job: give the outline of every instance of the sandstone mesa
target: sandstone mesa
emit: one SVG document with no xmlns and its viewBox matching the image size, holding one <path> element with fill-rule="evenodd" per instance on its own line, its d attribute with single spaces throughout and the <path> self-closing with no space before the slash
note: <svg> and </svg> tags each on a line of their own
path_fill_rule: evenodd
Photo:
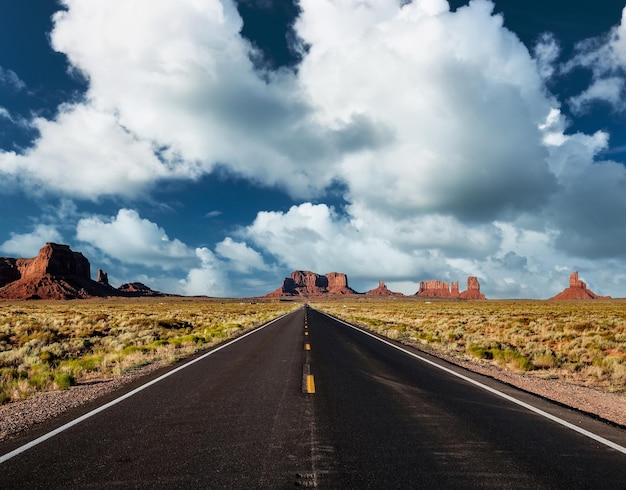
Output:
<svg viewBox="0 0 626 490">
<path fill-rule="evenodd" d="M 455 298 L 473 300 L 482 300 L 486 299 L 485 295 L 480 292 L 480 285 L 477 277 L 471 276 L 467 278 L 467 290 L 459 293 L 459 285 L 457 281 L 450 284 L 444 281 L 433 280 L 420 282 L 420 287 L 416 295 L 420 297 L 437 298 Z"/>
<path fill-rule="evenodd" d="M 362 295 L 371 296 L 404 296 L 403 293 L 390 291 L 382 280 L 378 287 L 365 293 L 359 293 L 348 286 L 348 279 L 346 274 L 334 272 L 323 275 L 308 271 L 297 270 L 292 272 L 290 276 L 284 279 L 281 287 L 263 297 L 267 298 L 289 298 L 300 297 L 307 298 Z M 459 293 L 458 282 L 453 282 L 451 286 L 443 281 L 422 281 L 417 296 L 432 298 L 455 298 L 473 300 L 484 300 L 485 296 L 480 293 L 480 285 L 476 277 L 468 277 L 468 290 Z"/>
<path fill-rule="evenodd" d="M 291 276 L 284 279 L 281 287 L 265 296 L 269 298 L 294 297 L 316 297 L 330 295 L 335 295 L 342 296 L 359 294 L 348 286 L 348 279 L 346 275 L 342 273 L 333 272 L 323 275 L 318 274 L 310 271 L 299 271 L 292 271 Z"/>
<path fill-rule="evenodd" d="M 107 274 L 99 268 L 96 282 L 92 280 L 90 274 L 91 267 L 89 261 L 82 253 L 72 251 L 69 246 L 48 242 L 39 252 L 37 256 L 29 259 L 0 257 L 0 298 L 7 299 L 79 299 L 99 297 L 122 296 L 154 296 L 163 294 L 152 290 L 144 285 L 117 289 L 109 285 Z"/>
</svg>

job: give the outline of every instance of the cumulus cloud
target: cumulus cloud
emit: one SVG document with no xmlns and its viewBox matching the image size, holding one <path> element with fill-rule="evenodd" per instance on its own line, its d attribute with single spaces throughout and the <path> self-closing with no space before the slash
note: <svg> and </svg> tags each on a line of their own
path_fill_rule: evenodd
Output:
<svg viewBox="0 0 626 490">
<path fill-rule="evenodd" d="M 243 231 L 246 239 L 269 254 L 285 269 L 309 269 L 320 273 L 339 271 L 347 273 L 352 286 L 361 291 L 373 288 L 380 279 L 385 280 L 391 288 L 407 294 L 415 294 L 421 280 L 437 279 L 461 282 L 462 288 L 468 275 L 478 276 L 485 292 L 492 297 L 547 297 L 557 292 L 566 282 L 567 274 L 555 266 L 567 263 L 553 247 L 558 234 L 555 230 L 534 230 L 503 222 L 494 222 L 480 230 L 455 222 L 448 222 L 444 219 L 418 217 L 400 222 L 386 220 L 384 216 L 359 215 L 361 210 L 352 207 L 353 215 L 343 216 L 327 205 L 306 203 L 292 208 L 287 212 L 260 212 L 254 222 Z"/>
<path fill-rule="evenodd" d="M 622 13 L 621 23 L 612 29 L 605 35 L 585 40 L 576 45 L 576 55 L 563 66 L 563 72 L 568 73 L 579 68 L 585 68 L 591 71 L 593 80 L 591 85 L 581 93 L 570 98 L 569 103 L 575 112 L 584 112 L 592 103 L 601 101 L 609 104 L 616 110 L 621 111 L 626 109 L 624 101 L 624 86 L 626 74 L 626 7 Z"/>
<path fill-rule="evenodd" d="M 576 96 L 570 98 L 569 101 L 572 111 L 576 113 L 583 113 L 592 102 L 603 101 L 616 108 L 620 108 L 623 103 L 622 98 L 624 86 L 624 79 L 617 77 L 609 77 L 595 80 L 592 85 Z"/>
<path fill-rule="evenodd" d="M 266 270 L 268 267 L 264 262 L 262 255 L 242 242 L 236 242 L 230 237 L 226 237 L 223 241 L 217 244 L 216 251 L 220 257 L 227 259 L 230 263 L 233 270 L 240 272 L 248 272 L 254 270 Z"/>
<path fill-rule="evenodd" d="M 185 279 L 180 279 L 178 286 L 177 291 L 186 295 L 203 295 L 223 297 L 233 295 L 233 291 L 230 289 L 228 277 L 222 264 L 209 249 L 204 247 L 195 249 L 195 253 L 200 262 L 199 266 L 190 269 Z"/>
<path fill-rule="evenodd" d="M 151 284 L 167 292 L 189 295 L 225 296 L 235 294 L 228 276 L 230 272 L 248 271 L 253 268 L 262 266 L 262 258 L 254 256 L 256 252 L 242 244 L 226 238 L 217 248 L 227 261 L 220 260 L 211 250 L 205 247 L 192 248 L 178 239 L 171 239 L 162 227 L 151 221 L 140 217 L 137 211 L 130 209 L 120 209 L 116 216 L 107 218 L 97 217 L 82 218 L 78 222 L 76 228 L 77 239 L 121 263 L 123 267 L 138 265 L 148 268 L 150 275 L 143 275 Z"/>
<path fill-rule="evenodd" d="M 149 220 L 141 218 L 135 210 L 121 208 L 116 216 L 110 219 L 98 217 L 83 218 L 78 223 L 76 229 L 76 235 L 79 240 L 87 243 L 100 250 L 109 256 L 123 262 L 139 264 L 149 267 L 154 267 L 165 270 L 189 266 L 193 266 L 196 262 L 196 256 L 195 251 L 177 239 L 170 239 L 162 228 Z"/>
<path fill-rule="evenodd" d="M 170 0 L 129 3 L 122 0 L 64 0 L 65 9 L 55 15 L 51 43 L 89 83 L 82 101 L 63 105 L 53 121 L 37 117 L 30 122 L 39 135 L 32 146 L 21 152 L 0 152 L 0 175 L 17 179 L 25 186 L 95 200 L 103 196 L 137 197 L 163 179 L 195 179 L 220 167 L 262 185 L 282 187 L 302 203 L 285 212 L 261 211 L 250 225 L 210 248 L 192 246 L 168 237 L 164 229 L 126 208 L 113 217 L 88 217 L 78 221 L 77 238 L 117 260 L 166 271 L 186 271 L 176 286 L 191 294 L 212 294 L 211 289 L 227 291 L 229 275 L 271 270 L 270 257 L 281 267 L 347 272 L 364 284 L 381 279 L 410 288 L 419 279 L 463 280 L 463 275 L 478 275 L 494 296 L 545 296 L 567 267 L 622 263 L 624 233 L 612 225 L 626 212 L 624 167 L 619 163 L 599 160 L 610 139 L 606 132 L 570 134 L 558 101 L 545 85 L 554 75 L 559 53 L 558 40 L 548 34 L 540 38 L 532 53 L 508 30 L 488 0 L 475 0 L 451 13 L 446 0 L 302 0 L 294 32 L 302 46 L 302 61 L 296 70 L 270 70 L 253 64 L 258 54 L 241 35 L 242 21 L 232 0 Z M 605 37 L 580 44 L 573 60 L 562 67 L 565 72 L 581 67 L 592 69 L 593 84 L 569 101 L 577 116 L 598 99 L 621 107 L 626 53 L 624 22 Z M 336 183 L 344 190 L 345 209 L 301 201 L 323 199 L 325 189 Z"/>
<path fill-rule="evenodd" d="M 26 155 L 0 154 L 0 171 L 38 177 L 50 188 L 64 192 L 96 196 L 115 192 L 130 195 L 140 187 L 147 188 L 162 177 L 193 179 L 212 170 L 219 164 L 240 175 L 268 185 L 278 185 L 295 195 L 312 195 L 333 181 L 332 162 L 342 152 L 356 150 L 376 144 L 368 138 L 378 132 L 374 123 L 357 118 L 332 128 L 319 125 L 290 70 L 258 71 L 251 60 L 257 55 L 251 45 L 240 36 L 242 21 L 232 0 L 165 0 L 158 2 L 135 2 L 131 5 L 122 0 L 95 0 L 87 4 L 76 0 L 64 0 L 66 9 L 55 14 L 51 38 L 54 49 L 67 55 L 73 69 L 83 74 L 90 84 L 84 102 L 64 109 L 56 121 L 34 121 L 42 136 Z M 66 181 L 50 180 L 42 163 L 45 159 L 49 174 L 80 159 L 84 169 Z M 77 124 L 85 126 L 79 137 L 74 137 Z M 94 180 L 102 182 L 100 189 L 93 184 Z M 96 141 L 103 142 L 90 152 Z M 354 137 L 362 132 L 368 137 Z"/>
<path fill-rule="evenodd" d="M 389 222 L 384 215 L 375 216 L 370 212 L 352 208 L 353 215 L 341 216 L 332 208 L 324 204 L 307 203 L 292 207 L 288 212 L 260 212 L 253 223 L 244 230 L 244 237 L 275 258 L 281 266 L 292 269 L 308 269 L 323 273 L 334 271 L 346 272 L 359 285 L 382 279 L 399 283 L 425 277 L 454 278 L 456 273 L 463 273 L 465 264 L 454 264 L 454 257 L 472 257 L 467 251 L 474 248 L 476 254 L 482 256 L 490 251 L 497 252 L 499 230 L 494 226 L 484 229 L 469 229 L 458 222 L 450 223 L 449 218 L 419 217 L 399 222 Z"/>
<path fill-rule="evenodd" d="M 337 124 L 356 115 L 376 120 L 392 135 L 387 144 L 372 150 L 345 156 L 341 163 L 342 177 L 348 183 L 350 199 L 367 202 L 369 206 L 395 213 L 436 213 L 452 215 L 465 220 L 488 221 L 513 210 L 538 208 L 556 188 L 547 164 L 547 152 L 542 144 L 539 126 L 549 113 L 553 103 L 546 95 L 536 64 L 521 41 L 503 27 L 501 16 L 492 15 L 493 3 L 478 0 L 451 14 L 445 1 L 420 1 L 401 5 L 387 1 L 358 1 L 304 0 L 296 29 L 309 48 L 300 68 L 300 78 L 321 118 L 328 124 Z"/>
<path fill-rule="evenodd" d="M 152 145 L 146 141 L 140 141 L 121 126 L 113 113 L 96 108 L 92 103 L 62 106 L 56 120 L 52 121 L 37 117 L 31 124 L 40 134 L 34 146 L 22 153 L 10 152 L 0 152 L 0 173 L 22 180 L 24 187 L 28 188 L 53 190 L 65 194 L 94 199 L 104 195 L 133 195 L 148 184 L 169 174 L 167 168 L 154 154 Z"/>
<path fill-rule="evenodd" d="M 36 224 L 32 232 L 19 234 L 15 233 L 11 233 L 11 238 L 0 245 L 0 250 L 4 253 L 8 254 L 14 257 L 21 257 L 28 258 L 36 256 L 43 245 L 47 242 L 63 243 L 63 237 L 55 226 L 43 224 Z"/>
<path fill-rule="evenodd" d="M 552 33 L 543 33 L 538 40 L 534 48 L 534 56 L 536 60 L 540 76 L 543 80 L 548 80 L 556 73 L 556 62 L 560 54 L 560 47 L 558 41 Z"/>
</svg>

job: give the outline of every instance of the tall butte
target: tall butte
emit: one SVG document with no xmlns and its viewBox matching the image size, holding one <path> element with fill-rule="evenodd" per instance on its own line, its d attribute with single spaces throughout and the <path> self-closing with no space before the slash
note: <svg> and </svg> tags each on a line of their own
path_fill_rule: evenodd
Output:
<svg viewBox="0 0 626 490">
<path fill-rule="evenodd" d="M 579 279 L 578 270 L 570 275 L 569 284 L 570 286 L 549 300 L 581 300 L 604 299 L 611 299 L 611 296 L 600 296 L 588 289 L 586 283 Z"/>
</svg>

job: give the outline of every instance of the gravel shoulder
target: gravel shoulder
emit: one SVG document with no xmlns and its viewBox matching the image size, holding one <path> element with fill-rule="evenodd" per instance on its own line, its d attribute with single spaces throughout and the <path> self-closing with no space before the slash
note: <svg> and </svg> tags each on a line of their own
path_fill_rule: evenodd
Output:
<svg viewBox="0 0 626 490">
<path fill-rule="evenodd" d="M 165 366 L 165 362 L 159 361 L 128 372 L 120 376 L 101 380 L 93 380 L 89 383 L 79 384 L 68 389 L 39 393 L 30 398 L 0 406 L 0 441 L 6 440 L 50 419 L 60 415 L 67 410 L 75 408 L 98 399 Z"/>
<path fill-rule="evenodd" d="M 533 376 L 508 371 L 493 365 L 478 362 L 462 360 L 428 351 L 428 353 L 469 370 L 498 380 L 528 392 L 595 416 L 626 428 L 626 393 L 611 392 L 597 388 L 578 385 L 557 379 L 544 379 Z"/>
<path fill-rule="evenodd" d="M 492 365 L 458 359 L 428 351 L 429 355 L 434 355 L 463 368 L 488 376 L 524 390 L 622 426 L 626 427 L 626 394 L 609 392 L 595 388 L 581 386 L 554 379 L 544 379 L 508 371 Z M 43 422 L 59 415 L 67 410 L 95 400 L 141 378 L 164 366 L 163 362 L 157 362 L 129 372 L 121 376 L 88 384 L 74 386 L 67 390 L 40 393 L 28 399 L 0 406 L 0 441 L 13 437 Z"/>
</svg>

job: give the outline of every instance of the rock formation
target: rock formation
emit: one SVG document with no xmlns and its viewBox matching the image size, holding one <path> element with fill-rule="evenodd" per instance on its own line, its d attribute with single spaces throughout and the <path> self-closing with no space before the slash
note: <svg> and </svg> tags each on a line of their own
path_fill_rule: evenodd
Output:
<svg viewBox="0 0 626 490">
<path fill-rule="evenodd" d="M 586 283 L 578 278 L 578 270 L 570 275 L 569 284 L 570 286 L 549 300 L 579 300 L 602 299 L 611 299 L 611 296 L 600 296 L 588 289 Z"/>
<path fill-rule="evenodd" d="M 477 300 L 484 300 L 485 296 L 480 293 L 480 285 L 477 278 L 473 276 L 469 276 L 467 281 L 468 285 L 468 289 L 460 293 L 458 282 L 453 282 L 450 284 L 444 281 L 435 280 L 423 281 L 420 282 L 420 287 L 415 296 L 433 298 L 455 298 Z"/>
<path fill-rule="evenodd" d="M 486 299 L 484 294 L 480 294 L 480 285 L 477 277 L 469 276 L 467 282 L 468 289 L 460 293 L 459 296 L 461 299 L 482 300 Z"/>
<path fill-rule="evenodd" d="M 459 293 L 458 286 L 458 282 L 453 282 L 451 285 L 444 281 L 434 280 L 427 281 L 421 281 L 419 289 L 416 295 L 421 297 L 442 298 L 458 297 Z"/>
<path fill-rule="evenodd" d="M 316 297 L 328 295 L 351 295 L 358 294 L 348 286 L 348 279 L 346 275 L 342 273 L 333 272 L 323 275 L 308 271 L 293 271 L 290 276 L 284 279 L 281 287 L 265 296 L 269 298 L 292 297 Z"/>
<path fill-rule="evenodd" d="M 90 264 L 88 260 L 82 253 L 72 251 L 68 245 L 46 243 L 37 256 L 31 259 L 17 258 L 0 258 L 0 298 L 11 299 L 75 299 L 97 297 L 138 295 L 116 289 L 109 285 L 107 275 L 99 270 L 97 282 L 90 278 Z"/>
<path fill-rule="evenodd" d="M 144 284 L 140 282 L 133 282 L 131 283 L 126 283 L 120 286 L 118 290 L 123 293 L 127 296 L 163 296 L 163 293 L 153 290 Z"/>
<path fill-rule="evenodd" d="M 399 292 L 394 292 L 389 290 L 384 282 L 385 281 L 380 281 L 378 287 L 372 290 L 366 292 L 365 295 L 370 296 L 404 296 L 404 294 Z"/>
<path fill-rule="evenodd" d="M 108 285 L 109 285 L 108 276 L 102 269 L 98 269 L 97 282 L 101 284 Z"/>
</svg>

